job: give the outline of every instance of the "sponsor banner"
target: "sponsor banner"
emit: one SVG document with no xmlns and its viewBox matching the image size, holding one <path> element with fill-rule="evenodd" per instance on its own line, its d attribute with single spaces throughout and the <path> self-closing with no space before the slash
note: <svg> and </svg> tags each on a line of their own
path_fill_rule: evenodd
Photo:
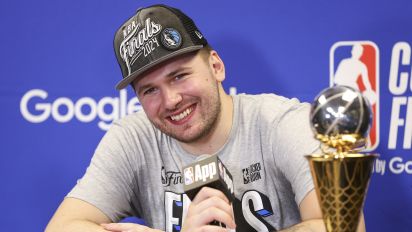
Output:
<svg viewBox="0 0 412 232">
<path fill-rule="evenodd" d="M 20 112 L 22 117 L 30 123 L 42 123 L 47 120 L 52 119 L 58 123 L 68 123 L 73 120 L 77 120 L 83 123 L 92 123 L 97 121 L 97 125 L 100 129 L 105 131 L 108 130 L 113 120 L 119 119 L 127 115 L 141 110 L 142 108 L 137 97 L 133 96 L 129 97 L 125 89 L 119 90 L 119 97 L 113 97 L 107 96 L 97 100 L 91 97 L 85 96 L 75 100 L 65 96 L 49 96 L 49 94 L 46 90 L 40 89 L 33 89 L 26 92 L 20 99 Z M 234 95 L 238 93 L 236 87 L 229 87 L 229 94 Z"/>
<path fill-rule="evenodd" d="M 385 159 L 379 158 L 375 161 L 373 168 L 373 172 L 374 174 L 383 175 L 381 176 L 390 174 L 399 175 L 401 174 L 410 175 L 412 174 L 412 158 L 408 159 L 400 156 L 396 156 L 389 159 Z"/>
<path fill-rule="evenodd" d="M 402 41 L 395 43 L 392 49 L 392 53 L 390 67 L 388 82 L 388 88 L 391 94 L 391 98 L 392 102 L 390 108 L 391 113 L 389 131 L 389 137 L 387 147 L 390 150 L 402 149 L 403 150 L 411 150 L 412 146 L 412 94 L 411 47 L 410 43 Z"/>
<path fill-rule="evenodd" d="M 407 42 L 401 41 L 394 43 L 389 59 L 385 57 L 390 63 L 380 63 L 380 57 L 379 46 L 375 43 L 371 41 L 340 41 L 333 44 L 330 50 L 330 86 L 337 85 L 346 85 L 354 88 L 360 90 L 369 101 L 371 105 L 373 113 L 373 121 L 370 132 L 369 141 L 366 152 L 371 152 L 376 151 L 381 153 L 381 158 L 376 160 L 374 168 L 374 173 L 384 175 L 389 173 L 396 174 L 403 174 L 407 175 L 411 174 L 409 157 L 393 156 L 391 150 L 405 151 L 411 150 L 412 140 L 412 97 L 409 96 L 412 92 L 411 69 L 411 45 Z M 386 111 L 389 115 L 388 120 L 381 122 L 380 119 L 381 112 L 380 110 L 382 98 L 387 102 L 388 98 L 391 105 L 385 107 Z M 380 94 L 380 80 L 385 80 L 384 87 L 388 89 L 390 94 L 383 97 Z M 385 141 L 381 141 L 383 149 L 377 150 L 380 140 L 381 133 L 386 133 L 383 137 L 388 139 Z M 389 70 L 384 77 L 380 77 L 380 68 L 386 68 Z"/>
<path fill-rule="evenodd" d="M 84 123 L 88 123 L 96 121 L 99 128 L 103 130 L 108 130 L 113 120 L 115 120 L 137 111 L 142 108 L 136 96 L 129 99 L 128 98 L 126 89 L 119 92 L 119 97 L 103 97 L 102 99 L 96 100 L 90 97 L 81 97 L 75 101 L 68 97 L 64 96 L 54 97 L 55 96 L 50 97 L 47 91 L 40 89 L 32 89 L 25 93 L 20 100 L 20 112 L 24 119 L 32 123 L 42 123 L 49 119 L 53 119 L 59 123 L 68 123 L 75 119 Z"/>
</svg>

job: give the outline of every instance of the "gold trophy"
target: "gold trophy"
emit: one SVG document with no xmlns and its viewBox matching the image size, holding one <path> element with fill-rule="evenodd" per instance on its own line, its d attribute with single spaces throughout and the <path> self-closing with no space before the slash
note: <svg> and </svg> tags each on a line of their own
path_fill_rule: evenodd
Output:
<svg viewBox="0 0 412 232">
<path fill-rule="evenodd" d="M 309 161 L 312 175 L 320 204 L 327 232 L 355 232 L 357 228 L 362 210 L 372 171 L 373 163 L 377 155 L 363 154 L 358 152 L 365 147 L 371 122 L 371 112 L 369 104 L 362 94 L 356 90 L 345 86 L 335 86 L 324 90 L 318 95 L 312 105 L 310 118 L 311 120 L 312 128 L 316 134 L 316 138 L 322 142 L 321 149 L 324 154 L 314 154 L 306 156 Z"/>
</svg>

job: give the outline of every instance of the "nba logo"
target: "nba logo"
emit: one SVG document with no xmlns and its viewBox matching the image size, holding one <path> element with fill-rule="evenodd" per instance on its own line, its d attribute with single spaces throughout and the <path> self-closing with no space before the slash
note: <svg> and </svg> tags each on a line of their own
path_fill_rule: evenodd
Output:
<svg viewBox="0 0 412 232">
<path fill-rule="evenodd" d="M 187 167 L 189 168 L 185 168 L 184 173 L 184 177 L 185 185 L 189 185 L 193 183 L 194 181 L 193 168 L 191 167 Z"/>
<path fill-rule="evenodd" d="M 339 85 L 349 86 L 358 90 L 367 98 L 371 106 L 373 114 L 373 118 L 367 143 L 366 151 L 374 150 L 379 145 L 379 65 L 379 50 L 375 43 L 368 41 L 340 41 L 333 45 L 330 50 L 330 86 Z"/>
</svg>

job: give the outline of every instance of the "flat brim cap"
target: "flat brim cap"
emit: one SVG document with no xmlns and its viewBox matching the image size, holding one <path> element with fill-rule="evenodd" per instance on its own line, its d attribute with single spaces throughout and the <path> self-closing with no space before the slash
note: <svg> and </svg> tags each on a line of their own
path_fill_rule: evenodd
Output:
<svg viewBox="0 0 412 232">
<path fill-rule="evenodd" d="M 207 41 L 191 19 L 179 10 L 174 8 L 163 5 L 156 5 L 145 8 L 141 8 L 117 30 L 114 40 L 114 48 L 116 57 L 122 72 L 123 78 L 116 86 L 117 90 L 123 89 L 136 79 L 144 72 L 155 66 L 180 55 L 199 50 L 207 45 Z"/>
</svg>

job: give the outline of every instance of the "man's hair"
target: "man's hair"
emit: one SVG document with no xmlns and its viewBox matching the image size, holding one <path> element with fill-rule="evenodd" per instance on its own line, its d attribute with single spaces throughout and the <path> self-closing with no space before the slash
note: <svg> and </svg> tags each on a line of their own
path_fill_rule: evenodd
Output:
<svg viewBox="0 0 412 232">
<path fill-rule="evenodd" d="M 208 43 L 207 45 L 203 47 L 203 48 L 198 51 L 198 53 L 202 58 L 204 61 L 208 61 L 209 55 L 210 57 L 210 53 L 213 49 L 214 50 Z"/>
</svg>

